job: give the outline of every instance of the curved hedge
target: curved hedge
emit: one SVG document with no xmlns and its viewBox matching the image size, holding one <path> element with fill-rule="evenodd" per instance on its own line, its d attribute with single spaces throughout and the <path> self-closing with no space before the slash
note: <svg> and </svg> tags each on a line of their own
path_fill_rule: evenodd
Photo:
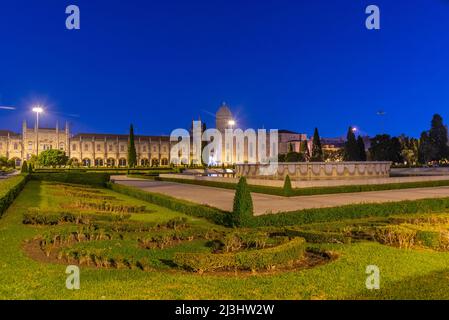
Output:
<svg viewBox="0 0 449 320">
<path fill-rule="evenodd" d="M 99 186 L 104 187 L 110 179 L 110 175 L 108 173 L 88 172 L 36 172 L 32 174 L 32 180 L 49 181 L 53 181 L 65 183 L 82 184 L 94 186 Z"/>
<path fill-rule="evenodd" d="M 29 178 L 29 175 L 21 175 L 13 177 L 0 181 L 0 217 L 4 213 L 18 195 L 25 185 Z"/>
<path fill-rule="evenodd" d="M 135 188 L 114 183 L 107 183 L 107 187 L 116 192 L 120 193 L 145 201 L 176 211 L 192 216 L 206 219 L 214 223 L 226 226 L 229 226 L 230 222 L 230 213 L 228 212 L 204 205 L 202 205 L 157 193 L 153 193 Z"/>
<path fill-rule="evenodd" d="M 208 253 L 176 253 L 174 257 L 173 262 L 179 266 L 192 271 L 200 273 L 208 271 L 227 270 L 249 270 L 253 271 L 262 270 L 270 270 L 277 266 L 286 265 L 295 261 L 303 257 L 306 249 L 304 238 L 295 238 L 287 243 L 274 247 L 266 249 L 242 251 L 235 253 L 218 254 Z"/>
</svg>

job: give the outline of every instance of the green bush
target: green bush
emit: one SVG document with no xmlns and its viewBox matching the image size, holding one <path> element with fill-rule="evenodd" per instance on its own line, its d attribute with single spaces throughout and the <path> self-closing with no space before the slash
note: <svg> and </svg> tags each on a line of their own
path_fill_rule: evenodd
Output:
<svg viewBox="0 0 449 320">
<path fill-rule="evenodd" d="M 197 204 L 183 200 L 181 200 L 161 194 L 149 192 L 126 186 L 113 183 L 107 183 L 107 187 L 116 192 L 120 193 L 145 201 L 176 211 L 192 216 L 206 219 L 214 223 L 227 226 L 229 225 L 229 213 L 215 208 Z"/>
<path fill-rule="evenodd" d="M 105 173 L 100 173 L 90 172 L 86 173 L 78 172 L 55 172 L 51 173 L 37 172 L 32 173 L 32 179 L 36 180 L 47 181 L 53 181 L 65 183 L 82 184 L 94 186 L 99 186 L 104 187 L 110 179 L 109 174 Z"/>
<path fill-rule="evenodd" d="M 248 226 L 252 227 L 273 226 L 287 226 L 307 224 L 311 223 L 328 222 L 350 219 L 357 219 L 371 217 L 387 217 L 395 215 L 417 214 L 437 212 L 443 212 L 449 210 L 449 198 L 440 198 L 438 199 L 425 199 L 419 200 L 394 202 L 371 204 L 356 204 L 337 207 L 307 209 L 296 211 L 262 215 L 254 217 L 248 222 Z"/>
<path fill-rule="evenodd" d="M 283 191 L 285 196 L 290 196 L 294 193 L 293 192 L 291 181 L 289 175 L 286 175 L 284 182 Z"/>
<path fill-rule="evenodd" d="M 413 229 L 399 225 L 387 225 L 389 226 L 380 227 L 376 228 L 375 239 L 380 243 L 392 246 L 396 246 L 400 248 L 404 248 L 406 249 L 414 247 L 416 244 L 416 239 L 417 231 Z"/>
<path fill-rule="evenodd" d="M 202 273 L 202 272 L 222 270 L 249 270 L 253 271 L 262 270 L 269 270 L 279 266 L 287 265 L 302 258 L 305 252 L 305 241 L 301 238 L 295 238 L 289 242 L 272 248 L 257 250 L 251 250 L 234 253 L 217 254 L 207 253 L 176 253 L 174 257 L 173 262 L 179 266 L 192 271 Z"/>
<path fill-rule="evenodd" d="M 26 161 L 24 161 L 21 168 L 21 173 L 23 174 L 27 174 L 28 172 L 28 166 Z"/>
<path fill-rule="evenodd" d="M 4 213 L 18 195 L 21 191 L 29 179 L 29 175 L 23 175 L 14 177 L 1 181 L 0 182 L 0 217 Z"/>
<path fill-rule="evenodd" d="M 432 231 L 418 230 L 416 234 L 416 238 L 417 242 L 421 244 L 423 246 L 435 249 L 438 249 L 440 246 L 440 233 L 438 232 Z"/>
<path fill-rule="evenodd" d="M 285 231 L 286 235 L 291 237 L 295 236 L 296 237 L 300 237 L 304 238 L 307 242 L 312 243 L 350 243 L 352 239 L 349 237 L 341 233 L 331 232 L 326 232 L 311 230 L 304 230 L 286 229 Z"/>
<path fill-rule="evenodd" d="M 235 227 L 246 226 L 253 217 L 253 204 L 250 192 L 245 177 L 241 177 L 237 186 L 234 198 L 233 211 L 230 217 L 230 225 Z"/>
</svg>

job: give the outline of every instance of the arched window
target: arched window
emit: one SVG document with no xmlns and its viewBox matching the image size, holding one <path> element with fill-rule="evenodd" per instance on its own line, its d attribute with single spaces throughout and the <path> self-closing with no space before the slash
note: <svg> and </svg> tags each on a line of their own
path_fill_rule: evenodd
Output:
<svg viewBox="0 0 449 320">
<path fill-rule="evenodd" d="M 167 164 L 168 166 L 168 159 L 167 158 L 163 158 L 161 161 L 162 165 L 166 166 Z"/>
<path fill-rule="evenodd" d="M 95 159 L 95 166 L 103 166 L 104 164 L 104 163 L 103 159 L 99 158 Z"/>
<path fill-rule="evenodd" d="M 155 158 L 154 157 L 151 161 L 151 166 L 158 166 L 159 164 L 159 160 Z"/>
<path fill-rule="evenodd" d="M 149 160 L 145 158 L 143 159 L 141 159 L 141 166 L 148 166 L 149 164 Z"/>
<path fill-rule="evenodd" d="M 62 150 L 64 150 L 65 146 L 65 145 L 62 141 L 59 145 L 59 149 Z"/>
<path fill-rule="evenodd" d="M 125 160 L 127 159 L 121 158 L 119 160 L 119 166 L 126 166 L 127 161 Z"/>
<path fill-rule="evenodd" d="M 107 166 L 110 167 L 114 167 L 115 165 L 115 159 L 111 158 L 108 158 L 107 161 Z"/>
<path fill-rule="evenodd" d="M 84 158 L 82 162 L 83 166 L 88 167 L 92 166 L 91 165 L 91 160 L 87 158 Z"/>
</svg>

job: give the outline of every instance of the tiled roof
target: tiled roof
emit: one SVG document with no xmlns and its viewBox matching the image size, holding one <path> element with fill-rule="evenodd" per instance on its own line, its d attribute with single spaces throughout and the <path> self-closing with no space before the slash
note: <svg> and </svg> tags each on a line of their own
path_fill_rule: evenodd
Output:
<svg viewBox="0 0 449 320">
<path fill-rule="evenodd" d="M 84 139 L 93 139 L 91 138 L 100 139 L 111 139 L 128 140 L 128 135 L 122 134 L 112 134 L 92 133 L 80 133 L 73 136 L 72 139 L 76 140 L 81 138 Z M 135 135 L 135 140 L 151 140 L 149 139 L 156 141 L 160 140 L 165 141 L 169 141 L 169 136 L 153 136 Z"/>
<path fill-rule="evenodd" d="M 8 134 L 11 136 L 19 136 L 19 134 L 11 131 L 9 130 L 0 130 L 0 136 L 8 136 Z"/>
</svg>

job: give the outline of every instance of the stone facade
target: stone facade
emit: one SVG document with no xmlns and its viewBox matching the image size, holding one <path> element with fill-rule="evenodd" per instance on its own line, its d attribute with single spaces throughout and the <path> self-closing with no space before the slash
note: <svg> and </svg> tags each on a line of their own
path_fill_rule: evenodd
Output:
<svg viewBox="0 0 449 320">
<path fill-rule="evenodd" d="M 297 163 L 279 163 L 276 172 L 272 175 L 267 176 L 260 173 L 261 169 L 268 165 L 254 164 L 236 164 L 236 176 L 244 176 L 248 178 L 265 179 L 284 180 L 287 175 L 293 180 L 319 180 L 342 179 L 353 179 L 376 178 L 389 177 L 391 162 L 301 162 Z"/>
<path fill-rule="evenodd" d="M 58 125 L 54 128 L 28 128 L 25 121 L 22 127 L 22 134 L 14 133 L 10 131 L 0 130 L 0 156 L 15 160 L 17 167 L 25 160 L 29 160 L 31 156 L 49 149 L 58 149 L 64 151 L 73 162 L 83 166 L 127 166 L 128 136 L 129 135 L 80 133 L 71 137 L 69 128 L 67 124 L 64 129 L 60 130 Z M 168 136 L 145 136 L 135 135 L 135 142 L 138 164 L 142 166 L 157 165 L 169 166 L 170 161 L 170 142 Z"/>
</svg>

